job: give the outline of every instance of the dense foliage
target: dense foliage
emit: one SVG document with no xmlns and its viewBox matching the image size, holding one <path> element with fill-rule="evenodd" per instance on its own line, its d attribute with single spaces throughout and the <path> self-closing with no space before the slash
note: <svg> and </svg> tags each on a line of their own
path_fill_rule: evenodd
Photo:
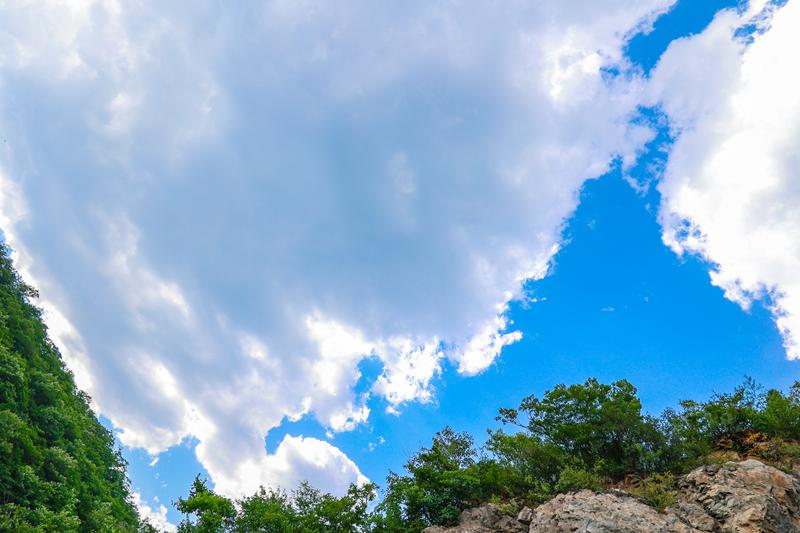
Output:
<svg viewBox="0 0 800 533">
<path fill-rule="evenodd" d="M 12 266 L 7 247 L 0 245 L 0 531 L 135 531 L 138 523 L 137 514 L 130 502 L 124 460 L 114 446 L 113 436 L 100 424 L 89 407 L 89 398 L 75 387 L 72 374 L 65 368 L 58 351 L 48 338 L 38 309 L 30 301 L 36 294 L 34 289 L 22 282 Z"/>
<path fill-rule="evenodd" d="M 187 500 L 179 499 L 178 508 L 195 519 L 182 522 L 180 531 L 417 533 L 428 526 L 453 524 L 462 510 L 489 501 L 503 503 L 512 510 L 524 504 L 535 505 L 558 493 L 581 488 L 597 489 L 635 479 L 627 488 L 660 509 L 673 503 L 676 476 L 706 461 L 720 460 L 735 454 L 755 456 L 779 466 L 784 461 L 797 461 L 800 456 L 800 384 L 795 384 L 788 393 L 760 390 L 750 379 L 730 393 L 716 395 L 706 402 L 684 401 L 658 418 L 643 413 L 636 389 L 624 380 L 605 385 L 592 378 L 582 384 L 557 386 L 540 397 L 529 396 L 516 408 L 501 408 L 498 418 L 504 429 L 490 431 L 484 445 L 477 449 L 471 436 L 445 428 L 434 437 L 430 447 L 422 448 L 407 461 L 404 474 L 389 473 L 380 503 L 368 513 L 368 503 L 377 496 L 373 485 L 354 487 L 342 498 L 324 495 L 304 484 L 291 495 L 263 489 L 253 496 L 234 503 L 210 491 L 202 480 L 196 480 Z"/>
<path fill-rule="evenodd" d="M 370 484 L 360 486 L 352 485 L 344 496 L 339 498 L 323 493 L 304 482 L 289 496 L 285 492 L 261 488 L 256 494 L 238 501 L 236 506 L 228 499 L 215 493 L 207 487 L 206 482 L 198 476 L 194 481 L 187 499 L 180 498 L 175 506 L 188 517 L 179 525 L 178 531 L 182 533 L 194 532 L 209 533 L 222 531 L 249 532 L 303 533 L 311 532 L 346 533 L 369 530 L 372 519 L 367 506 L 375 497 L 375 486 Z"/>
</svg>

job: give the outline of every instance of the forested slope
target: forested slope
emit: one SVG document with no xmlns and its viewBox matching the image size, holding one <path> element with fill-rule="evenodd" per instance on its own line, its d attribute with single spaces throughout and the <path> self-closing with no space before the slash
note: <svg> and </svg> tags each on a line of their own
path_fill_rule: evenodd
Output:
<svg viewBox="0 0 800 533">
<path fill-rule="evenodd" d="M 90 408 L 88 396 L 76 388 L 72 374 L 65 367 L 58 350 L 49 339 L 38 308 L 31 303 L 36 291 L 23 282 L 14 269 L 6 245 L 0 245 L 0 531 L 136 531 L 138 519 L 130 500 L 124 460 L 115 448 L 112 434 L 101 425 Z"/>
</svg>

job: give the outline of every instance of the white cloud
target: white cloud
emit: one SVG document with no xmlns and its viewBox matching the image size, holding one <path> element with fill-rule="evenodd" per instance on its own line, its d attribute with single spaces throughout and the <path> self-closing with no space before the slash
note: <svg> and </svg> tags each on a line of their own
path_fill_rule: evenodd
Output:
<svg viewBox="0 0 800 533">
<path fill-rule="evenodd" d="M 458 348 L 453 357 L 458 361 L 461 372 L 467 375 L 475 375 L 488 367 L 506 345 L 516 342 L 522 338 L 522 334 L 516 330 L 509 333 L 499 333 L 507 329 L 508 321 L 501 316 L 497 316 L 492 320 L 488 322 L 463 346 Z"/>
<path fill-rule="evenodd" d="M 279 445 L 274 454 L 261 454 L 249 453 L 237 461 L 232 453 L 220 458 L 217 452 L 220 447 L 229 443 L 223 438 L 221 442 L 207 441 L 198 446 L 198 458 L 218 473 L 214 478 L 215 489 L 223 493 L 239 495 L 251 493 L 260 485 L 279 487 L 296 487 L 301 481 L 306 480 L 316 487 L 325 487 L 332 492 L 340 494 L 345 492 L 351 483 L 363 484 L 370 481 L 361 474 L 357 466 L 342 452 L 327 442 L 315 438 L 286 435 Z"/>
<path fill-rule="evenodd" d="M 396 413 L 396 406 L 401 403 L 415 400 L 423 402 L 430 401 L 432 392 L 430 388 L 430 383 L 434 376 L 440 373 L 441 367 L 441 361 L 444 355 L 436 339 L 430 340 L 421 344 L 415 344 L 410 338 L 394 337 L 383 343 L 379 350 L 384 359 L 384 371 L 378 378 L 374 388 L 376 392 L 385 397 L 391 405 L 389 409 Z"/>
<path fill-rule="evenodd" d="M 38 284 L 52 311 L 55 337 L 103 413 L 121 430 L 122 441 L 155 454 L 188 438 L 198 439 L 197 456 L 222 491 L 239 494 L 261 483 L 289 483 L 306 474 L 328 490 L 362 478 L 356 466 L 328 443 L 288 436 L 274 454 L 264 452 L 264 435 L 287 419 L 312 414 L 333 431 L 349 430 L 369 417 L 368 396 L 353 393 L 363 357 L 378 357 L 385 369 L 369 394 L 383 396 L 392 405 L 432 398 L 434 381 L 447 357 L 465 374 L 477 374 L 492 364 L 504 346 L 520 338 L 502 315 L 527 278 L 543 275 L 583 182 L 606 171 L 614 156 L 630 162 L 650 132 L 629 124 L 644 85 L 637 79 L 606 80 L 600 67 L 619 61 L 627 33 L 646 24 L 673 0 L 629 0 L 475 3 L 403 2 L 392 9 L 370 2 L 271 2 L 249 6 L 208 2 L 174 3 L 90 1 L 53 4 L 11 2 L 0 5 L 0 130 L 9 143 L 2 150 L 3 188 L 20 199 L 3 203 L 4 229 L 16 248 L 27 279 Z M 6 209 L 27 208 L 11 217 Z"/>
<path fill-rule="evenodd" d="M 768 295 L 789 358 L 800 358 L 800 210 L 800 75 L 795 54 L 800 47 L 800 2 L 794 0 L 778 10 L 774 3 L 756 2 L 742 15 L 732 11 L 720 14 L 702 34 L 673 43 L 661 60 L 653 76 L 654 101 L 659 101 L 679 136 L 672 150 L 661 186 L 664 241 L 678 252 L 698 253 L 713 264 L 711 282 L 723 288 L 727 297 L 747 308 L 754 299 Z M 737 38 L 736 29 L 743 27 L 755 28 L 751 45 L 740 30 Z"/>
<path fill-rule="evenodd" d="M 162 504 L 158 503 L 158 508 L 154 509 L 144 501 L 139 491 L 133 491 L 132 496 L 134 505 L 138 509 L 140 517 L 147 520 L 160 531 L 167 533 L 173 533 L 177 531 L 177 527 L 168 520 L 167 515 L 167 508 Z"/>
</svg>

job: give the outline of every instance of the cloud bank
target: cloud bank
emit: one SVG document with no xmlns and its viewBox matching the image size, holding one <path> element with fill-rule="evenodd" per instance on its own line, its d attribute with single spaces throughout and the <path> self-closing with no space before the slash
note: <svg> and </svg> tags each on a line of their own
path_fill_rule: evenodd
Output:
<svg viewBox="0 0 800 533">
<path fill-rule="evenodd" d="M 614 159 L 630 164 L 652 132 L 630 122 L 645 86 L 636 76 L 611 76 L 604 67 L 625 65 L 620 51 L 629 34 L 646 28 L 673 0 L 501 2 L 400 2 L 389 7 L 369 2 L 275 1 L 257 4 L 86 1 L 78 3 L 2 3 L 0 41 L 0 208 L 4 231 L 25 277 L 40 287 L 50 329 L 78 380 L 119 430 L 122 442 L 157 454 L 186 438 L 198 439 L 196 454 L 222 493 L 241 494 L 262 483 L 291 486 L 304 477 L 333 492 L 363 478 L 357 466 L 329 442 L 288 435 L 273 453 L 265 452 L 264 435 L 283 421 L 311 414 L 334 432 L 351 429 L 369 418 L 368 396 L 383 397 L 395 412 L 405 402 L 431 400 L 435 379 L 447 358 L 466 376 L 480 373 L 519 335 L 502 315 L 526 279 L 542 276 L 559 244 L 560 227 L 575 207 L 582 182 L 605 173 Z M 381 360 L 384 370 L 367 394 L 353 393 L 364 357 Z"/>
</svg>

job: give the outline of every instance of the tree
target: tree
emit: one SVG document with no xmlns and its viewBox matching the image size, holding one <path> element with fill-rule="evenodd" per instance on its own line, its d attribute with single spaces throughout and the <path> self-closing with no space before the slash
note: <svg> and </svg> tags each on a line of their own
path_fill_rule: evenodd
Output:
<svg viewBox="0 0 800 533">
<path fill-rule="evenodd" d="M 262 486 L 255 494 L 239 501 L 240 510 L 235 520 L 235 531 L 246 533 L 261 531 L 267 531 L 277 533 L 293 533 L 297 531 L 298 517 L 290 499 L 285 492 L 278 490 L 266 489 Z"/>
<path fill-rule="evenodd" d="M 739 450 L 746 435 L 756 430 L 764 419 L 765 398 L 763 392 L 751 379 L 747 378 L 742 385 L 738 386 L 730 393 L 716 393 L 706 402 L 682 400 L 678 411 L 668 409 L 664 415 L 665 424 L 674 441 L 681 451 L 681 460 L 685 462 L 696 461 L 719 447 L 731 447 Z M 770 415 L 778 416 L 776 402 Z M 774 434 L 773 428 L 762 427 L 769 434 Z"/>
<path fill-rule="evenodd" d="M 216 533 L 232 526 L 236 513 L 234 505 L 229 499 L 217 494 L 206 486 L 207 480 L 203 479 L 198 475 L 194 480 L 187 499 L 179 498 L 175 506 L 182 513 L 186 515 L 194 515 L 194 522 L 187 517 L 180 523 L 179 532 Z"/>
<path fill-rule="evenodd" d="M 312 533 L 351 533 L 367 530 L 369 523 L 368 505 L 375 497 L 376 486 L 372 484 L 359 485 L 351 484 L 346 494 L 338 498 L 330 494 L 323 494 L 318 490 L 310 486 L 307 482 L 303 482 L 294 493 L 294 506 L 300 531 Z"/>
<path fill-rule="evenodd" d="M 790 389 L 789 394 L 785 395 L 779 391 L 774 389 L 768 391 L 765 397 L 763 410 L 755 425 L 757 430 L 787 439 L 800 439 L 800 382 L 796 382 Z"/>
<path fill-rule="evenodd" d="M 484 495 L 477 471 L 472 438 L 466 433 L 457 433 L 447 426 L 434 436 L 431 448 L 423 448 L 408 460 L 405 466 L 408 476 L 391 473 L 387 479 L 387 493 L 381 509 L 395 524 L 402 521 L 413 524 L 412 529 L 429 525 L 443 525 L 455 523 L 461 510 L 473 504 L 479 503 Z"/>
<path fill-rule="evenodd" d="M 561 384 L 549 391 L 540 399 L 533 395 L 523 399 L 518 409 L 501 409 L 497 420 L 520 427 L 541 446 L 551 445 L 551 455 L 560 457 L 560 463 L 569 462 L 573 466 L 616 479 L 629 472 L 647 472 L 658 468 L 666 443 L 655 419 L 641 413 L 641 404 L 634 386 L 623 379 L 609 385 L 600 383 L 591 377 L 585 383 L 568 386 Z"/>
</svg>

